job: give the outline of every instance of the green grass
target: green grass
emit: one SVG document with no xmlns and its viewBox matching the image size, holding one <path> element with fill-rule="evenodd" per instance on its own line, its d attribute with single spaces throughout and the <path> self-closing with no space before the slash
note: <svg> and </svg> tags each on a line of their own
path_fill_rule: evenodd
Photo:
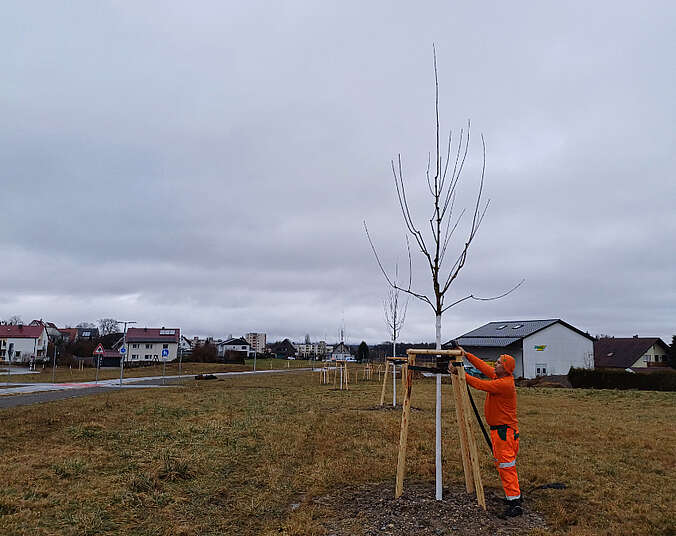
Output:
<svg viewBox="0 0 676 536">
<path fill-rule="evenodd" d="M 380 399 L 380 386 L 377 381 L 352 385 L 347 392 L 320 386 L 316 374 L 298 374 L 232 378 L 220 381 L 189 381 L 184 388 L 122 391 L 0 411 L 0 449 L 4 476 L 0 485 L 0 534 L 52 535 L 109 534 L 205 535 L 210 534 L 323 534 L 320 521 L 332 511 L 313 505 L 309 499 L 343 487 L 368 482 L 394 482 L 400 412 L 369 411 Z M 673 535 L 676 488 L 673 477 L 676 458 L 676 395 L 670 393 L 523 388 L 518 391 L 522 441 L 518 467 L 522 488 L 553 481 L 565 481 L 570 487 L 562 491 L 543 491 L 533 496 L 530 503 L 544 514 L 553 534 L 588 535 L 604 534 Z M 425 380 L 415 382 L 412 405 L 424 411 L 414 412 L 409 432 L 408 479 L 427 481 L 434 488 L 434 384 Z M 444 474 L 446 482 L 464 482 L 449 386 L 444 384 Z M 485 488 L 499 492 L 499 479 L 478 433 L 482 459 L 482 472 Z"/>
</svg>

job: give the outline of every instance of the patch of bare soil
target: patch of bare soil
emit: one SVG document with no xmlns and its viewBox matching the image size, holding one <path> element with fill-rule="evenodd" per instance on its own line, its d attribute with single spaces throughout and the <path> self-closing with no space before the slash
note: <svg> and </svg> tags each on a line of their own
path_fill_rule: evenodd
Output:
<svg viewBox="0 0 676 536">
<path fill-rule="evenodd" d="M 435 501 L 434 483 L 406 483 L 402 497 L 394 500 L 394 485 L 375 482 L 314 499 L 314 503 L 331 508 L 336 516 L 322 522 L 329 536 L 351 536 L 355 535 L 372 536 L 448 535 L 487 536 L 524 534 L 536 527 L 546 527 L 543 517 L 525 503 L 523 516 L 505 519 L 498 518 L 497 514 L 504 510 L 503 500 L 487 489 L 486 494 L 487 512 L 479 507 L 474 496 L 468 495 L 463 487 L 445 487 L 442 501 Z"/>
</svg>

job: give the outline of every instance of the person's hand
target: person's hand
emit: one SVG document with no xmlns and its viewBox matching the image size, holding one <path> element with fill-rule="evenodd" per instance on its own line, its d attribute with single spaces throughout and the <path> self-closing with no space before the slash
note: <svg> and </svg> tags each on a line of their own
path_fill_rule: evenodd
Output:
<svg viewBox="0 0 676 536">
<path fill-rule="evenodd" d="M 459 346 L 458 348 L 461 352 L 461 354 L 463 358 L 467 355 L 465 350 L 461 347 Z"/>
<path fill-rule="evenodd" d="M 449 373 L 456 375 L 458 374 L 457 367 L 456 368 L 453 364 L 453 362 L 449 362 L 448 369 Z"/>
</svg>

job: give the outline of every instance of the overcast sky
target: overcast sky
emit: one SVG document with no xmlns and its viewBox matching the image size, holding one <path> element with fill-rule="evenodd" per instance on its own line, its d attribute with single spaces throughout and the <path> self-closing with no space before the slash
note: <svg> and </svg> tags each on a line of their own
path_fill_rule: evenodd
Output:
<svg viewBox="0 0 676 536">
<path fill-rule="evenodd" d="M 526 280 L 518 290 L 497 302 L 466 301 L 444 314 L 442 338 L 449 339 L 492 320 L 560 318 L 591 334 L 658 336 L 669 342 L 676 329 L 675 44 L 676 8 L 673 2 L 255 2 L 14 2 L 4 6 L 0 27 L 0 222 L 0 317 L 42 318 L 63 325 L 112 317 L 148 326 L 180 327 L 186 335 L 227 336 L 262 330 L 272 340 L 283 337 L 336 340 L 344 318 L 348 342 L 388 340 L 382 304 L 388 290 L 362 230 L 365 218 L 385 266 L 407 265 L 403 225 L 389 162 L 401 152 L 414 219 L 426 229 L 431 207 L 424 176 L 428 152 L 434 149 L 434 81 L 432 45 L 437 47 L 442 131 L 456 133 L 471 118 L 472 138 L 455 208 L 470 207 L 480 178 L 482 132 L 487 144 L 485 194 L 491 204 L 464 268 L 448 294 L 447 303 L 469 294 L 490 297 Z M 428 305 L 411 300 L 402 340 L 433 341 L 435 316 Z M 419 253 L 413 250 L 413 287 L 430 294 L 430 276 Z M 466 226 L 455 242 L 452 259 L 464 242 Z"/>
</svg>

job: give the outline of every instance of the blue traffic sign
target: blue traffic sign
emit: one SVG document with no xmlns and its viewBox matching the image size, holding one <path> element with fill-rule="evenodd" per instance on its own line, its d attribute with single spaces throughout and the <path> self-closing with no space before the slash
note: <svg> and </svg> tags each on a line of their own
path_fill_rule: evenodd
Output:
<svg viewBox="0 0 676 536">
<path fill-rule="evenodd" d="M 163 358 L 164 357 L 168 357 L 169 353 L 169 350 L 167 349 L 163 349 L 161 354 Z"/>
<path fill-rule="evenodd" d="M 120 347 L 119 352 L 120 353 L 124 355 L 126 352 L 126 348 L 127 347 L 124 346 Z"/>
</svg>

